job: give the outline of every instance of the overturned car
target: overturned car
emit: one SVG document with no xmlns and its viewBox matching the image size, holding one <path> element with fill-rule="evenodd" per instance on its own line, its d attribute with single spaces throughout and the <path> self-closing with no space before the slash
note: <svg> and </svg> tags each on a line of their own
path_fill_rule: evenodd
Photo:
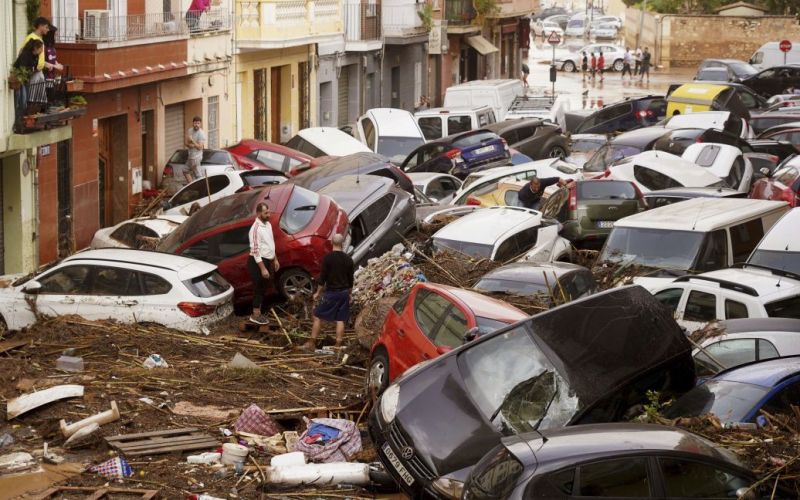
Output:
<svg viewBox="0 0 800 500">
<path fill-rule="evenodd" d="M 685 393 L 695 385 L 695 370 L 691 355 L 692 347 L 672 317 L 643 287 L 630 286 L 594 295 L 540 314 L 484 336 L 438 358 L 411 368 L 384 392 L 369 417 L 369 431 L 382 462 L 408 496 L 415 498 L 459 498 L 463 483 L 472 467 L 505 436 L 578 424 L 619 421 L 631 416 L 651 389 L 664 395 Z"/>
</svg>

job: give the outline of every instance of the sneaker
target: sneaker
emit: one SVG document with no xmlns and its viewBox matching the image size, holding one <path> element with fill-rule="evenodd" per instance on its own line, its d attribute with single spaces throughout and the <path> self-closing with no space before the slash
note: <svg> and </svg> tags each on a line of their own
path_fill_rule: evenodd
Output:
<svg viewBox="0 0 800 500">
<path fill-rule="evenodd" d="M 263 325 L 267 325 L 269 324 L 269 320 L 267 316 L 263 314 L 262 314 L 258 317 L 250 316 L 249 321 L 256 324 Z"/>
</svg>

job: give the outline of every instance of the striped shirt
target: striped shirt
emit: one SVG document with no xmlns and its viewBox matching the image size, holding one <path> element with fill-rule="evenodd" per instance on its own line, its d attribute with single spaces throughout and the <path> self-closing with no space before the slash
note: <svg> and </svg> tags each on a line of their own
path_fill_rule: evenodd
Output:
<svg viewBox="0 0 800 500">
<path fill-rule="evenodd" d="M 275 258 L 275 245 L 273 237 L 272 227 L 268 222 L 263 224 L 257 216 L 249 234 L 250 255 L 253 256 L 256 262 L 260 262 L 264 259 L 271 260 Z"/>
</svg>

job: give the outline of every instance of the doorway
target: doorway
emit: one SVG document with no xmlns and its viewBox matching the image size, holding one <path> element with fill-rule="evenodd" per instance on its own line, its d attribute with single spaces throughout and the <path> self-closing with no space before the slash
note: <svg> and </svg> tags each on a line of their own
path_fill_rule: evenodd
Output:
<svg viewBox="0 0 800 500">
<path fill-rule="evenodd" d="M 142 161 L 145 174 L 145 179 L 149 181 L 152 189 L 158 186 L 158 178 L 155 166 L 155 157 L 154 110 L 142 112 L 141 124 L 142 128 Z"/>
<path fill-rule="evenodd" d="M 128 219 L 130 189 L 129 184 L 128 168 L 127 115 L 122 115 L 98 120 L 98 198 L 99 228 L 111 226 Z"/>
<path fill-rule="evenodd" d="M 391 69 L 391 108 L 400 108 L 400 67 L 396 66 Z"/>
<path fill-rule="evenodd" d="M 255 139 L 262 141 L 267 141 L 267 70 L 265 69 L 254 70 L 254 133 Z"/>
<path fill-rule="evenodd" d="M 69 140 L 58 142 L 56 146 L 57 168 L 56 174 L 57 182 L 57 209 L 58 231 L 58 256 L 59 260 L 64 258 L 74 253 L 72 207 L 72 176 L 70 144 Z"/>
<path fill-rule="evenodd" d="M 460 66 L 460 73 L 462 80 L 460 83 L 478 80 L 478 54 L 476 50 L 470 47 L 465 47 L 461 49 Z"/>
<path fill-rule="evenodd" d="M 271 142 L 275 144 L 280 144 L 281 104 L 281 67 L 272 67 L 270 76 L 271 90 L 271 118 L 270 122 L 271 132 Z"/>
</svg>

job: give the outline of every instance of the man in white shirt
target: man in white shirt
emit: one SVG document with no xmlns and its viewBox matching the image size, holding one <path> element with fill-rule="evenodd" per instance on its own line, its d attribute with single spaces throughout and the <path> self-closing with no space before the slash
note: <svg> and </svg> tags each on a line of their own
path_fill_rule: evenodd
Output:
<svg viewBox="0 0 800 500">
<path fill-rule="evenodd" d="M 637 47 L 633 55 L 635 66 L 634 70 L 633 75 L 636 76 L 641 72 L 641 65 L 643 54 L 641 47 Z"/>
<path fill-rule="evenodd" d="M 252 302 L 253 308 L 250 321 L 260 325 L 267 325 L 269 321 L 266 315 L 262 314 L 261 307 L 265 293 L 271 277 L 279 269 L 279 265 L 275 250 L 275 245 L 271 226 L 269 222 L 270 210 L 267 204 L 259 203 L 256 209 L 256 218 L 249 232 L 250 255 L 247 261 L 247 266 L 253 285 L 253 293 Z"/>
</svg>

